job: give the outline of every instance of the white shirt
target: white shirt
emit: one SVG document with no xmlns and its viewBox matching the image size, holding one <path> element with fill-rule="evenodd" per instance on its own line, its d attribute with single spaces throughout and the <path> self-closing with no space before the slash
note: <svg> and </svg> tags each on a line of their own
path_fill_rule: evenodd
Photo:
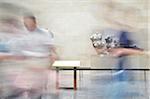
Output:
<svg viewBox="0 0 150 99">
<path fill-rule="evenodd" d="M 53 40 L 52 33 L 47 31 L 47 30 L 39 28 L 36 28 L 35 31 L 24 33 L 23 33 L 18 36 L 13 36 L 5 33 L 1 33 L 2 36 L 1 36 L 3 40 L 2 40 L 5 45 L 7 44 L 7 48 L 9 48 L 9 52 L 15 54 L 23 55 L 27 55 L 31 56 L 29 55 L 36 57 L 45 56 L 49 56 L 50 54 L 50 48 L 53 44 Z"/>
<path fill-rule="evenodd" d="M 21 47 L 23 48 L 22 51 L 23 53 L 27 54 L 31 54 L 37 56 L 35 55 L 39 56 L 37 55 L 43 55 L 41 54 L 48 56 L 46 55 L 50 55 L 50 46 L 54 45 L 53 44 L 53 40 L 52 33 L 47 31 L 47 30 L 39 28 L 36 28 L 34 31 L 30 32 L 29 32 L 22 37 L 19 41 L 20 42 L 22 42 Z"/>
</svg>

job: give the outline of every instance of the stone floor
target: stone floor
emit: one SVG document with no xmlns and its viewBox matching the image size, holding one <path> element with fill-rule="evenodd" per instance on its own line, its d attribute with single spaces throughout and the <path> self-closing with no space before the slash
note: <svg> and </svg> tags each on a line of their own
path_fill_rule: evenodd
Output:
<svg viewBox="0 0 150 99">
<path fill-rule="evenodd" d="M 80 72 L 78 78 L 78 89 L 77 91 L 69 90 L 58 90 L 58 93 L 56 94 L 50 94 L 44 95 L 43 99 L 149 99 L 150 95 L 149 97 L 148 90 L 149 90 L 148 85 L 148 81 L 140 80 L 133 79 L 121 81 L 118 80 L 117 81 L 115 76 L 110 75 L 110 73 L 104 72 L 93 72 L 87 71 L 89 72 L 84 71 L 86 72 Z M 60 74 L 67 77 L 68 79 L 62 79 L 61 83 L 65 83 L 63 84 L 60 85 L 62 86 L 68 86 L 68 80 L 71 79 L 71 74 L 69 79 L 69 74 L 70 73 L 64 73 L 64 72 Z M 66 82 L 67 84 L 67 85 L 65 84 Z M 70 84 L 71 86 L 71 83 Z"/>
<path fill-rule="evenodd" d="M 131 79 L 118 80 L 118 78 L 121 74 L 114 75 L 114 72 L 112 75 L 112 72 L 107 72 L 95 71 L 97 72 L 91 71 L 81 71 L 79 72 L 78 73 L 78 90 L 76 91 L 72 90 L 60 89 L 58 90 L 52 89 L 52 87 L 48 87 L 47 91 L 42 96 L 42 99 L 146 99 L 150 99 L 150 94 L 148 94 L 148 90 L 150 90 L 149 84 L 148 86 L 149 81 L 147 78 L 145 82 L 145 79 L 138 79 L 137 80 L 138 76 L 136 77 L 137 73 L 133 78 L 131 74 L 127 77 L 123 76 L 126 78 L 130 78 Z M 71 86 L 73 85 L 72 72 L 70 71 L 61 71 L 59 75 L 60 75 L 60 86 L 66 87 Z M 41 98 L 35 98 L 27 97 L 26 93 L 21 95 L 15 96 L 7 98 L 0 98 L 1 99 L 41 99 Z M 54 86 L 52 83 L 52 86 L 55 87 L 55 83 Z M 146 73 L 149 74 L 149 72 Z M 126 75 L 128 74 L 126 73 L 125 73 Z M 49 84 L 51 82 L 50 80 Z"/>
</svg>

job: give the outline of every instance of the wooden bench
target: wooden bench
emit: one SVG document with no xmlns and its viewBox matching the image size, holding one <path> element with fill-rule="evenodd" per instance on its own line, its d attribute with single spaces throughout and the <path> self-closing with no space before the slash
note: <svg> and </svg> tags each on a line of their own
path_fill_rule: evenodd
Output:
<svg viewBox="0 0 150 99">
<path fill-rule="evenodd" d="M 57 73 L 56 78 L 56 87 L 59 88 L 68 89 L 72 89 L 77 90 L 77 68 L 81 67 L 80 66 L 80 61 L 76 60 L 72 61 L 64 60 L 58 60 L 60 61 L 55 61 L 53 65 L 53 67 L 55 67 L 57 72 L 56 75 Z M 73 87 L 59 87 L 59 70 L 62 70 L 65 69 L 69 70 L 70 69 L 74 71 L 74 74 L 73 81 L 74 79 L 73 84 L 74 84 Z"/>
<path fill-rule="evenodd" d="M 109 68 L 97 68 L 85 67 L 81 66 L 80 61 L 71 61 L 65 60 L 61 60 L 59 61 L 55 61 L 55 64 L 54 62 L 53 67 L 55 67 L 57 72 L 56 74 L 57 74 L 56 78 L 57 76 L 56 87 L 59 88 L 68 89 L 72 89 L 77 90 L 77 71 L 112 71 L 121 70 L 123 69 Z M 59 71 L 61 70 L 71 70 L 74 72 L 73 79 L 74 77 L 73 85 L 74 83 L 73 87 L 59 87 Z M 147 74 L 146 76 L 146 71 L 150 71 L 150 69 L 148 68 L 133 68 L 127 69 L 129 68 L 125 68 L 122 70 L 129 71 L 143 71 L 144 73 L 144 79 L 146 83 Z"/>
</svg>

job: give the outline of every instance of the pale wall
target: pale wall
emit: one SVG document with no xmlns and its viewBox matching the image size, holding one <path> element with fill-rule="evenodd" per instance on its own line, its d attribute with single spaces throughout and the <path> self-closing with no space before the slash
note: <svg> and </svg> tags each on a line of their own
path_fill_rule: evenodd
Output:
<svg viewBox="0 0 150 99">
<path fill-rule="evenodd" d="M 136 32 L 132 34 L 134 38 L 134 39 L 138 40 L 139 45 L 145 48 L 146 49 L 148 49 L 148 22 L 147 24 L 148 18 L 148 0 L 9 0 L 9 2 L 11 2 L 24 6 L 29 9 L 36 15 L 38 20 L 41 27 L 47 28 L 53 32 L 55 36 L 55 43 L 58 48 L 58 53 L 61 59 L 81 59 L 86 65 L 90 65 L 90 59 L 91 55 L 96 54 L 96 53 L 92 47 L 89 37 L 93 32 L 101 30 L 107 28 L 123 28 Z"/>
</svg>

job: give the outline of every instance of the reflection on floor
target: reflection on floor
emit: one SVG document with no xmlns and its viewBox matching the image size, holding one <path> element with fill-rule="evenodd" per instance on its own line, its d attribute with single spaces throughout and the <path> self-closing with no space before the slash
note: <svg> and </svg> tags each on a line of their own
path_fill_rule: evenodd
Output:
<svg viewBox="0 0 150 99">
<path fill-rule="evenodd" d="M 77 73 L 79 74 L 78 78 L 78 89 L 77 91 L 69 90 L 63 90 L 62 88 L 60 91 L 59 89 L 57 94 L 48 94 L 44 95 L 42 99 L 149 99 L 148 89 L 149 89 L 148 85 L 148 81 L 136 79 L 130 79 L 122 81 L 119 81 L 115 79 L 117 78 L 107 73 L 96 72 L 84 71 L 86 72 L 81 71 L 83 72 Z M 68 77 L 66 76 L 70 73 L 65 74 L 65 73 L 60 74 L 62 75 L 69 79 L 62 79 L 65 81 L 61 82 L 62 83 L 68 83 L 68 80 L 70 79 L 68 75 Z M 69 84 L 65 85 L 68 86 L 68 85 Z M 70 76 L 71 78 L 71 75 Z"/>
<path fill-rule="evenodd" d="M 143 74 L 140 78 L 139 73 L 141 72 L 131 73 L 124 73 L 124 75 L 120 75 L 123 73 L 115 73 L 109 72 L 111 73 L 99 71 L 81 71 L 79 72 L 78 73 L 78 89 L 77 91 L 71 90 L 67 90 L 63 89 L 55 90 L 56 88 L 55 85 L 51 84 L 49 84 L 49 86 L 47 89 L 47 91 L 40 97 L 36 94 L 37 95 L 31 94 L 34 96 L 31 98 L 32 97 L 27 97 L 26 93 L 22 94 L 17 93 L 19 94 L 17 96 L 13 96 L 5 98 L 0 98 L 0 99 L 148 99 L 150 98 L 150 94 L 148 94 L 150 89 L 149 84 L 148 86 L 149 81 L 148 79 L 144 79 L 142 78 Z M 60 82 L 60 86 L 65 86 L 65 87 L 74 85 L 73 84 L 72 76 L 72 72 L 68 71 L 61 71 L 59 75 L 61 76 Z M 121 80 L 117 78 L 121 76 L 125 78 Z M 51 87 L 49 87 L 51 86 L 55 87 L 54 89 Z M 145 73 L 148 75 L 149 73 L 150 72 Z M 53 82 L 51 81 L 51 79 L 49 83 Z"/>
</svg>

